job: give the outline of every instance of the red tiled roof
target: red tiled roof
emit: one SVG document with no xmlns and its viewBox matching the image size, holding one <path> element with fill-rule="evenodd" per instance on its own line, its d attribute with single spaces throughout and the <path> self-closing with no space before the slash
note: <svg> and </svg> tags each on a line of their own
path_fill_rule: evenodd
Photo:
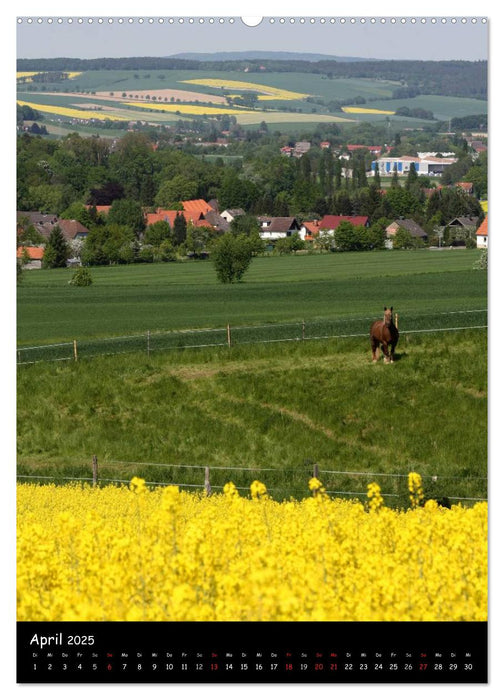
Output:
<svg viewBox="0 0 504 700">
<path fill-rule="evenodd" d="M 488 216 L 485 216 L 485 218 L 478 229 L 476 235 L 479 235 L 488 236 Z"/>
<path fill-rule="evenodd" d="M 90 210 L 94 207 L 98 213 L 108 214 L 110 209 L 112 205 L 86 205 L 86 209 Z"/>
<path fill-rule="evenodd" d="M 186 200 L 181 202 L 183 209 L 180 213 L 182 213 L 187 223 L 192 223 L 197 226 L 209 225 L 204 220 L 205 215 L 215 210 L 204 200 L 200 199 L 198 200 Z M 158 208 L 156 213 L 146 213 L 146 225 L 148 226 L 160 221 L 167 221 L 172 228 L 177 214 L 179 210 L 166 210 Z"/>
<path fill-rule="evenodd" d="M 159 210 L 154 213 L 148 213 L 146 216 L 146 225 L 149 226 L 160 221 L 167 221 L 172 229 L 178 212 L 184 216 L 186 223 L 191 223 L 197 226 L 208 225 L 208 223 L 204 220 L 202 212 L 195 209 L 190 211 L 182 210 L 184 211 L 172 210 Z"/>
<path fill-rule="evenodd" d="M 23 246 L 17 247 L 17 255 L 16 253 L 17 258 L 22 258 L 24 250 L 26 250 L 31 260 L 42 260 L 44 253 L 44 249 L 39 247 Z"/>
<path fill-rule="evenodd" d="M 371 152 L 381 152 L 382 147 L 380 146 L 370 146 L 359 144 L 348 144 L 347 146 L 347 150 L 351 152 L 360 149 L 366 149 Z"/>
<path fill-rule="evenodd" d="M 368 216 L 342 216 L 326 215 L 320 222 L 319 229 L 323 229 L 336 230 L 340 224 L 344 221 L 348 221 L 355 226 L 361 225 L 365 226 L 368 221 Z"/>
<path fill-rule="evenodd" d="M 319 231 L 320 223 L 319 221 L 306 221 L 302 223 L 304 224 L 303 225 L 306 229 L 308 231 L 313 235 L 317 235 Z M 308 236 L 304 237 L 308 239 Z"/>
<path fill-rule="evenodd" d="M 196 212 L 205 214 L 213 209 L 206 201 L 202 199 L 196 200 L 187 200 L 181 202 L 185 212 Z"/>
</svg>

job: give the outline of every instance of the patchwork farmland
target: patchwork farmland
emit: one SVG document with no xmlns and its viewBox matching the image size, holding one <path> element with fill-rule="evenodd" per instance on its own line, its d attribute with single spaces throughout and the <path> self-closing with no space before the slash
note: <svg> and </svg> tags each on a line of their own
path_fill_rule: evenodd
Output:
<svg viewBox="0 0 504 700">
<path fill-rule="evenodd" d="M 455 97 L 447 98 L 429 96 L 389 101 L 399 82 L 364 79 L 329 79 L 325 76 L 300 73 L 266 73 L 250 80 L 241 72 L 160 70 L 147 72 L 111 70 L 107 71 L 70 72 L 68 78 L 57 83 L 44 85 L 41 91 L 33 81 L 34 72 L 18 72 L 18 101 L 20 105 L 26 104 L 45 115 L 48 124 L 56 126 L 69 122 L 79 129 L 87 122 L 99 124 L 95 120 L 143 121 L 153 125 L 169 124 L 181 118 L 195 119 L 225 114 L 236 117 L 237 123 L 248 126 L 263 122 L 274 125 L 332 123 L 351 125 L 363 121 L 391 120 L 399 125 L 421 125 L 425 120 L 395 116 L 395 109 L 400 106 L 434 109 L 436 118 L 447 118 L 480 112 L 487 107 L 483 101 Z M 349 104 L 339 113 L 329 112 L 327 105 L 332 100 L 351 101 L 352 97 L 369 100 L 366 106 Z M 252 109 L 230 103 L 236 97 L 254 94 L 257 100 Z"/>
</svg>

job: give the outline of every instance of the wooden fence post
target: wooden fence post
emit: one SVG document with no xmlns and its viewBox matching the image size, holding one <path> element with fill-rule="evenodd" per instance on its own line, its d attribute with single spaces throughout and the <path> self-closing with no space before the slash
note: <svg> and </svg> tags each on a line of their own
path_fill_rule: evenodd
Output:
<svg viewBox="0 0 504 700">
<path fill-rule="evenodd" d="M 209 466 L 205 467 L 205 485 L 204 483 L 206 495 L 209 496 L 211 495 L 211 490 L 210 477 L 209 475 L 210 471 Z"/>
<path fill-rule="evenodd" d="M 75 339 L 73 342 L 73 344 L 74 360 L 77 361 L 78 359 L 77 342 Z"/>
<path fill-rule="evenodd" d="M 149 357 L 150 355 L 150 330 L 148 330 L 147 333 L 147 353 Z"/>
<path fill-rule="evenodd" d="M 315 463 L 313 466 L 313 477 L 317 479 L 318 481 L 319 473 L 318 464 Z M 312 493 L 313 497 L 317 496 L 319 492 L 318 488 L 314 489 L 313 489 Z"/>
<path fill-rule="evenodd" d="M 398 315 L 396 312 L 395 317 L 395 325 L 398 330 Z"/>
<path fill-rule="evenodd" d="M 97 456 L 93 454 L 92 462 L 93 482 L 93 486 L 97 486 L 98 472 L 98 465 Z"/>
<path fill-rule="evenodd" d="M 302 340 L 305 340 L 305 321 L 303 318 L 302 325 Z"/>
<path fill-rule="evenodd" d="M 231 332 L 230 325 L 228 322 L 227 327 L 227 341 L 228 347 L 231 347 Z"/>
</svg>

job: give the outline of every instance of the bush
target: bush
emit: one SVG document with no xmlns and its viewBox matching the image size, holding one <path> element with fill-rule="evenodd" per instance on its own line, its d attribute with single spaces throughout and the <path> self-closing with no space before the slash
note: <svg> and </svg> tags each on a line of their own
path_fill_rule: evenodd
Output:
<svg viewBox="0 0 504 700">
<path fill-rule="evenodd" d="M 473 269 L 486 270 L 488 269 L 488 251 L 486 248 L 482 253 L 480 257 L 473 265 Z"/>
<path fill-rule="evenodd" d="M 222 283 L 230 283 L 239 282 L 250 265 L 254 252 L 254 241 L 244 234 L 236 236 L 230 233 L 226 233 L 215 241 L 212 250 L 211 257 L 217 273 L 218 280 Z"/>
<path fill-rule="evenodd" d="M 92 283 L 92 279 L 91 274 L 89 270 L 81 267 L 76 270 L 69 282 L 70 285 L 82 287 L 86 286 L 90 286 Z"/>
</svg>

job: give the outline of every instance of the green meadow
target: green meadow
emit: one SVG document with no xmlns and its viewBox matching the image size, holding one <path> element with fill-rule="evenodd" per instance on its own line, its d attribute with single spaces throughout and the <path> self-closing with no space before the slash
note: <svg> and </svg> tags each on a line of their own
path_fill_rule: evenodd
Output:
<svg viewBox="0 0 504 700">
<path fill-rule="evenodd" d="M 458 499 L 486 498 L 486 334 L 481 330 L 425 335 L 401 334 L 395 364 L 372 363 L 368 340 L 359 338 L 191 350 L 153 355 L 122 355 L 62 363 L 39 363 L 18 368 L 18 476 L 47 477 L 62 484 L 69 479 L 91 479 L 93 454 L 97 456 L 99 484 L 140 476 L 151 483 L 179 483 L 193 490 L 203 490 L 204 467 L 209 465 L 211 486 L 216 493 L 230 480 L 245 492 L 254 478 L 265 482 L 274 498 L 306 497 L 315 463 L 327 491 L 349 498 L 365 498 L 368 483 L 375 481 L 381 485 L 388 506 L 407 507 L 407 473 L 414 470 L 422 475 L 426 497 Z"/>
<path fill-rule="evenodd" d="M 486 273 L 471 269 L 480 251 L 419 250 L 255 258 L 242 284 L 218 285 L 211 262 L 103 267 L 91 269 L 94 284 L 86 289 L 68 286 L 71 270 L 27 271 L 18 290 L 18 329 L 20 346 L 160 330 L 264 324 L 339 319 L 354 324 L 358 336 L 268 343 L 257 342 L 218 347 L 80 357 L 78 361 L 40 362 L 18 366 L 18 475 L 60 481 L 91 477 L 92 456 L 97 455 L 100 484 L 140 476 L 152 483 L 180 483 L 191 489 L 203 488 L 204 467 L 209 465 L 212 488 L 217 491 L 230 479 L 244 492 L 255 478 L 265 482 L 276 499 L 308 496 L 307 483 L 317 464 L 321 480 L 332 494 L 365 499 L 368 482 L 378 481 L 389 506 L 407 507 L 407 473 L 413 470 L 422 474 L 427 497 L 459 499 L 486 498 L 486 332 L 485 328 L 445 332 L 439 329 L 486 324 L 486 313 L 461 313 L 486 308 Z M 368 337 L 370 318 L 380 318 L 384 305 L 392 305 L 399 314 L 400 337 L 395 364 L 372 363 Z M 437 332 L 415 332 L 427 328 Z"/>
<path fill-rule="evenodd" d="M 471 269 L 481 252 L 475 250 L 416 250 L 412 251 L 381 251 L 322 255 L 266 256 L 254 259 L 242 282 L 234 285 L 218 284 L 211 261 L 169 263 L 91 268 L 93 285 L 79 289 L 68 285 L 74 271 L 67 269 L 26 271 L 17 290 L 17 319 L 18 343 L 23 346 L 95 338 L 104 338 L 138 332 L 196 328 L 220 328 L 229 323 L 235 326 L 358 317 L 368 318 L 381 312 L 384 305 L 393 305 L 404 323 L 412 316 L 434 316 L 444 313 L 486 308 L 486 273 Z"/>
</svg>

